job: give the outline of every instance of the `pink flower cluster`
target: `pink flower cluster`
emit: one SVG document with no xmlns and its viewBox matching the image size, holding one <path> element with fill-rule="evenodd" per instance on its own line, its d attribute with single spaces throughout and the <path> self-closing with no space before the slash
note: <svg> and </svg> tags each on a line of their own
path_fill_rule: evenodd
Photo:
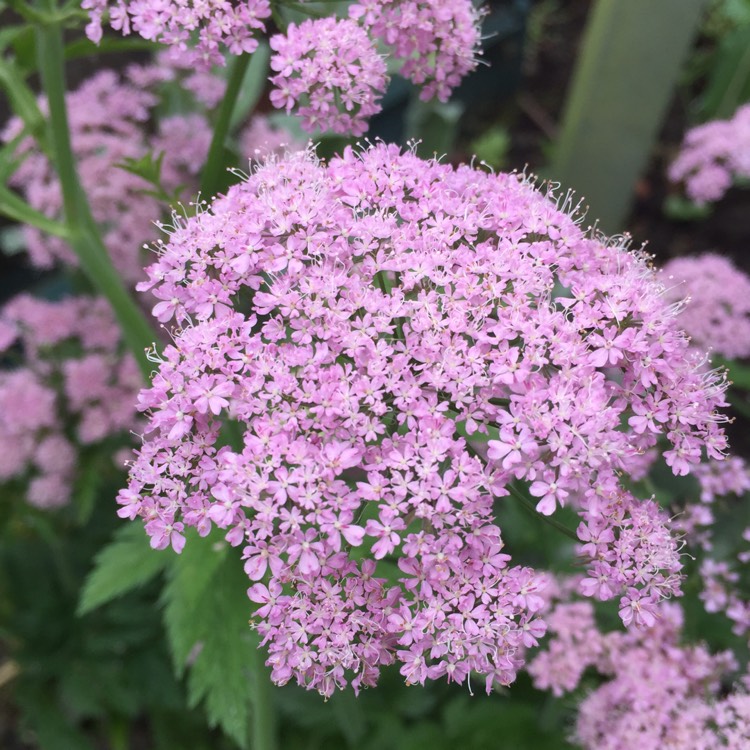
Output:
<svg viewBox="0 0 750 750">
<path fill-rule="evenodd" d="M 142 288 L 159 300 L 153 312 L 163 324 L 175 319 L 174 343 L 154 358 L 160 369 L 139 402 L 151 419 L 126 489 L 119 494 L 122 517 L 143 517 L 154 547 L 183 549 L 185 525 L 206 536 L 216 525 L 232 545 L 240 544 L 275 682 L 292 679 L 326 694 L 350 681 L 355 687 L 374 684 L 381 665 L 396 661 L 410 684 L 442 676 L 462 682 L 472 670 L 486 676 L 488 685 L 513 681 L 523 647 L 533 645 L 545 628 L 537 617 L 544 580 L 527 568 L 511 566 L 492 508 L 514 482 L 526 483 L 545 515 L 569 500 L 592 516 L 606 514 L 623 565 L 627 551 L 659 590 L 671 588 L 652 571 L 671 566 L 673 547 L 653 506 L 630 501 L 626 518 L 611 498 L 621 492 L 618 476 L 661 438 L 667 441 L 666 459 L 678 474 L 700 460 L 702 450 L 719 457 L 726 444 L 715 409 L 723 404 L 723 384 L 716 374 L 700 372 L 653 272 L 643 259 L 619 244 L 588 235 L 567 212 L 522 177 L 424 161 L 393 146 L 379 145 L 320 164 L 309 151 L 271 160 L 192 218 L 176 217 Z M 664 553 L 629 537 L 654 532 Z M 220 434 L 226 417 L 239 437 L 231 447 Z"/>
<path fill-rule="evenodd" d="M 162 117 L 155 130 L 150 120 L 160 100 L 158 93 L 161 84 L 179 79 L 201 103 L 212 104 L 211 89 L 223 95 L 223 82 L 215 76 L 199 71 L 185 76 L 185 70 L 165 64 L 163 60 L 160 64 L 128 67 L 122 76 L 111 70 L 100 71 L 67 96 L 70 115 L 71 138 L 81 181 L 115 267 L 130 284 L 142 279 L 145 260 L 142 245 L 157 233 L 156 225 L 165 211 L 164 202 L 152 192 L 154 187 L 142 178 L 119 167 L 126 159 L 139 159 L 150 153 L 155 157 L 162 155 L 160 178 L 163 189 L 173 194 L 197 188 L 197 179 L 210 145 L 211 129 L 205 113 L 199 111 Z M 62 213 L 62 195 L 54 167 L 31 139 L 27 138 L 17 147 L 21 163 L 9 182 L 22 193 L 29 204 L 51 218 L 60 218 Z M 285 148 L 291 138 L 259 116 L 245 123 L 238 134 L 241 155 L 255 158 Z M 32 265 L 48 269 L 57 261 L 77 266 L 77 258 L 64 240 L 27 225 L 22 229 Z M 23 126 L 19 118 L 13 118 L 5 128 L 1 139 L 8 141 L 20 133 Z"/>
<path fill-rule="evenodd" d="M 686 332 L 693 338 L 696 346 L 704 350 L 710 349 L 729 359 L 750 357 L 750 277 L 735 266 L 729 259 L 714 253 L 705 253 L 699 256 L 677 258 L 668 262 L 663 269 L 668 296 L 676 302 L 686 299 L 687 303 L 680 317 L 681 324 Z"/>
<path fill-rule="evenodd" d="M 67 96 L 72 144 L 82 185 L 87 194 L 94 218 L 102 229 L 103 240 L 117 269 L 131 284 L 143 276 L 143 243 L 155 235 L 154 224 L 163 209 L 161 202 L 148 192 L 154 188 L 142 178 L 116 166 L 126 159 L 139 159 L 150 152 L 164 154 L 162 180 L 165 189 L 172 191 L 185 184 L 192 185 L 210 144 L 211 132 L 205 117 L 198 115 L 176 116 L 163 119 L 156 134 L 149 131 L 148 123 L 152 110 L 159 100 L 155 92 L 156 85 L 173 74 L 168 68 L 131 66 L 122 78 L 115 71 L 101 70 Z M 21 164 L 9 183 L 22 192 L 27 202 L 48 217 L 58 219 L 62 213 L 62 193 L 52 164 L 31 138 L 25 138 L 17 149 Z M 68 243 L 30 226 L 24 226 L 24 235 L 31 262 L 39 268 L 50 268 L 57 260 L 77 266 L 77 260 Z M 20 118 L 12 118 L 2 135 L 3 140 L 9 141 L 23 130 Z"/>
<path fill-rule="evenodd" d="M 400 60 L 400 73 L 421 87 L 420 97 L 426 100 L 436 96 L 444 102 L 463 77 L 475 67 L 479 48 L 480 17 L 471 0 L 398 0 L 358 2 L 349 7 L 349 19 L 326 18 L 306 21 L 299 25 L 291 24 L 285 35 L 277 35 L 270 40 L 275 53 L 270 64 L 275 73 L 270 79 L 276 88 L 270 94 L 274 106 L 298 113 L 305 129 L 311 132 L 328 129 L 338 133 L 365 134 L 368 118 L 380 111 L 379 100 L 387 85 L 386 64 L 376 50 L 376 39 Z"/>
<path fill-rule="evenodd" d="M 102 39 L 102 18 L 108 13 L 111 27 L 125 35 L 135 32 L 145 39 L 169 45 L 171 57 L 183 65 L 208 68 L 212 65 L 224 65 L 224 49 L 235 55 L 254 52 L 258 45 L 257 32 L 265 32 L 265 22 L 271 15 L 270 0 L 241 0 L 235 3 L 228 0 L 82 0 L 81 6 L 89 12 L 90 21 L 86 28 L 87 37 L 97 44 Z"/>
<path fill-rule="evenodd" d="M 742 750 L 750 744 L 750 697 L 742 684 L 729 693 L 723 690 L 722 678 L 737 667 L 730 652 L 711 654 L 704 645 L 685 646 L 680 644 L 682 613 L 677 605 L 663 604 L 660 608 L 660 616 L 652 627 L 641 631 L 600 633 L 594 625 L 593 608 L 585 603 L 561 603 L 548 618 L 552 637 L 548 646 L 528 666 L 537 687 L 552 689 L 557 696 L 574 688 L 586 667 L 593 667 L 609 679 L 586 696 L 579 706 L 574 739 L 585 750 L 618 750 L 635 747 L 645 750 L 712 750 L 720 748 Z"/>
<path fill-rule="evenodd" d="M 422 99 L 438 98 L 444 102 L 465 75 L 474 69 L 479 52 L 480 16 L 471 0 L 369 0 L 351 5 L 348 19 L 318 18 L 290 24 L 284 32 L 271 38 L 274 89 L 270 95 L 274 106 L 299 113 L 306 131 L 331 130 L 337 133 L 365 134 L 367 118 L 380 111 L 379 100 L 387 86 L 386 63 L 375 47 L 380 42 L 399 61 L 401 73 L 420 87 Z M 258 45 L 256 33 L 264 33 L 266 20 L 272 15 L 269 0 L 242 0 L 236 3 L 220 0 L 177 2 L 173 0 L 83 0 L 82 7 L 90 13 L 87 36 L 97 44 L 102 38 L 102 18 L 108 13 L 111 26 L 126 35 L 133 31 L 148 39 L 167 44 L 171 63 L 206 71 L 213 65 L 225 65 L 224 51 L 237 55 L 254 52 Z"/>
<path fill-rule="evenodd" d="M 38 507 L 56 507 L 68 503 L 76 469 L 77 443 L 83 445 L 95 444 L 114 436 L 122 438 L 140 422 L 134 407 L 135 395 L 143 383 L 133 357 L 119 353 L 119 330 L 105 300 L 86 297 L 71 297 L 59 302 L 49 302 L 21 294 L 0 309 L 0 352 L 8 352 L 13 346 L 20 346 L 25 358 L 23 367 L 0 371 L 0 482 L 19 477 L 28 481 L 27 500 Z"/>
<path fill-rule="evenodd" d="M 370 34 L 385 43 L 391 50 L 393 56 L 401 60 L 400 73 L 421 88 L 420 96 L 424 101 L 434 97 L 445 102 L 464 76 L 475 68 L 480 50 L 480 16 L 472 0 L 358 0 L 349 9 L 350 17 L 358 19 Z"/>
<path fill-rule="evenodd" d="M 291 24 L 285 34 L 273 36 L 270 43 L 275 53 L 271 60 L 271 68 L 275 73 L 270 80 L 275 87 L 270 96 L 272 104 L 289 112 L 293 109 L 302 119 L 302 125 L 307 131 L 328 130 L 341 134 L 350 133 L 360 137 L 366 131 L 368 118 L 380 111 L 379 99 L 386 87 L 386 65 L 367 33 L 352 20 L 339 20 L 332 17 L 305 21 L 299 25 Z"/>
<path fill-rule="evenodd" d="M 731 186 L 735 178 L 750 178 L 750 103 L 740 107 L 731 119 L 712 121 L 689 130 L 685 137 L 680 154 L 669 168 L 669 179 L 674 182 L 684 182 L 687 195 L 699 205 L 719 200 Z"/>
<path fill-rule="evenodd" d="M 703 587 L 700 597 L 707 612 L 712 613 L 723 613 L 732 624 L 732 631 L 739 636 L 746 636 L 750 631 L 750 603 L 746 594 L 743 594 L 741 577 L 738 571 L 727 562 L 706 558 L 701 563 L 700 571 Z M 746 563 L 747 555 L 740 555 L 741 560 Z M 746 530 L 745 539 L 749 538 Z"/>
<path fill-rule="evenodd" d="M 632 623 L 640 627 L 653 625 L 657 614 L 657 606 L 662 599 L 680 595 L 681 568 L 678 543 L 671 535 L 668 516 L 654 500 L 643 502 L 623 491 L 581 512 L 584 520 L 579 526 L 577 534 L 582 543 L 579 550 L 587 563 L 588 577 L 581 581 L 580 590 L 582 594 L 606 601 L 621 593 L 619 615 L 627 627 Z"/>
</svg>

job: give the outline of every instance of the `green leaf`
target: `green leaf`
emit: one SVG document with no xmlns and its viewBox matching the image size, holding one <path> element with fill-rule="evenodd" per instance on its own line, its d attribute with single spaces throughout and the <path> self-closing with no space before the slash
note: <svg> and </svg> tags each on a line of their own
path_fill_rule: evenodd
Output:
<svg viewBox="0 0 750 750">
<path fill-rule="evenodd" d="M 0 87 L 4 89 L 10 101 L 12 110 L 22 119 L 28 130 L 48 154 L 49 151 L 45 131 L 46 123 L 37 103 L 35 95 L 25 81 L 22 74 L 14 64 L 7 60 L 0 59 Z"/>
<path fill-rule="evenodd" d="M 81 459 L 79 463 L 80 468 L 75 481 L 72 495 L 74 501 L 77 519 L 80 524 L 85 524 L 90 518 L 95 505 L 97 495 L 101 488 L 104 477 L 103 455 L 93 454 Z"/>
<path fill-rule="evenodd" d="M 93 746 L 82 732 L 74 727 L 68 719 L 56 705 L 48 690 L 37 684 L 19 687 L 15 692 L 15 697 L 26 719 L 35 731 L 37 744 L 41 750 L 93 750 Z"/>
<path fill-rule="evenodd" d="M 701 120 L 729 118 L 739 105 L 750 98 L 750 25 L 746 25 L 732 31 L 721 40 L 711 66 L 708 84 L 700 108 Z"/>
<path fill-rule="evenodd" d="M 636 182 L 646 166 L 656 136 L 706 4 L 705 0 L 599 0 L 593 5 L 567 101 L 559 140 L 549 176 L 560 181 L 563 190 L 573 189 L 586 199 L 591 220 L 600 220 L 603 231 L 620 232 L 633 199 Z"/>
<path fill-rule="evenodd" d="M 154 551 L 150 547 L 143 528 L 137 523 L 129 523 L 117 532 L 115 540 L 97 555 L 94 568 L 86 579 L 78 606 L 78 614 L 83 615 L 105 603 L 149 581 L 166 567 L 172 558 L 168 553 Z"/>
<path fill-rule="evenodd" d="M 12 46 L 18 37 L 22 37 L 28 32 L 29 26 L 26 24 L 9 24 L 0 30 L 0 51 L 4 51 L 8 46 Z"/>
<path fill-rule="evenodd" d="M 463 105 L 457 102 L 442 103 L 438 101 L 424 102 L 413 95 L 406 113 L 406 131 L 413 138 L 419 141 L 417 148 L 417 153 L 424 158 L 440 157 L 450 152 L 456 139 L 459 121 L 464 109 Z"/>
<path fill-rule="evenodd" d="M 477 158 L 486 163 L 495 169 L 499 169 L 505 164 L 511 144 L 510 136 L 507 129 L 500 125 L 495 125 L 486 131 L 471 143 L 470 148 Z"/>
<path fill-rule="evenodd" d="M 741 364 L 734 361 L 725 359 L 717 355 L 712 355 L 712 365 L 726 368 L 729 379 L 734 386 L 743 390 L 750 390 L 750 368 L 746 365 Z"/>
<path fill-rule="evenodd" d="M 229 130 L 232 131 L 245 122 L 256 105 L 264 89 L 269 68 L 270 49 L 267 43 L 262 41 L 253 53 L 243 79 L 241 87 L 230 120 Z"/>
<path fill-rule="evenodd" d="M 26 134 L 22 131 L 19 135 L 9 141 L 0 148 L 0 185 L 6 183 L 19 166 L 23 158 L 17 155 L 17 148 L 24 138 Z"/>
<path fill-rule="evenodd" d="M 58 237 L 67 238 L 69 234 L 67 228 L 61 223 L 49 218 L 29 205 L 5 186 L 0 185 L 0 214 L 20 223 L 28 224 Z"/>
<path fill-rule="evenodd" d="M 12 45 L 14 52 L 14 58 L 20 69 L 31 72 L 35 70 L 36 56 L 35 39 L 33 27 L 27 24 L 25 28 L 13 37 Z"/>
<path fill-rule="evenodd" d="M 98 45 L 87 39 L 78 39 L 66 45 L 64 51 L 64 56 L 66 60 L 110 53 L 118 53 L 138 51 L 157 51 L 161 46 L 141 38 L 128 38 L 104 37 Z"/>
<path fill-rule="evenodd" d="M 176 670 L 181 674 L 189 665 L 188 684 L 189 702 L 192 707 L 203 701 L 210 726 L 218 725 L 243 748 L 247 747 L 250 721 L 251 680 L 256 683 L 255 690 L 264 690 L 256 681 L 268 679 L 264 670 L 258 668 L 257 640 L 247 624 L 251 611 L 246 592 L 248 582 L 236 551 L 224 543 L 192 537 L 188 542 L 184 551 L 170 568 L 169 580 L 164 591 L 165 623 Z"/>
<path fill-rule="evenodd" d="M 701 206 L 680 195 L 675 194 L 667 197 L 663 206 L 664 213 L 668 218 L 680 221 L 699 221 L 704 220 L 711 215 L 712 209 L 709 203 Z"/>
</svg>

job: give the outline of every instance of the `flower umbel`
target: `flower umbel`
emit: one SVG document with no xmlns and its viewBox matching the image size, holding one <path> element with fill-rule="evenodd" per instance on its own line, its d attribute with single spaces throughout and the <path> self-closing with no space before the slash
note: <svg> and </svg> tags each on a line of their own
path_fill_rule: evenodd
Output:
<svg viewBox="0 0 750 750">
<path fill-rule="evenodd" d="M 382 665 L 396 661 L 409 684 L 441 677 L 462 682 L 472 670 L 486 676 L 487 687 L 513 681 L 524 649 L 542 634 L 543 576 L 510 563 L 492 508 L 511 482 L 528 482 L 543 514 L 567 503 L 590 514 L 607 512 L 602 499 L 618 491 L 618 476 L 666 436 L 675 472 L 687 471 L 704 450 L 720 455 L 724 440 L 715 409 L 724 402 L 721 378 L 699 370 L 652 270 L 625 246 L 588 235 L 567 212 L 522 177 L 447 166 L 383 144 L 321 163 L 309 151 L 271 160 L 191 219 L 176 217 L 142 288 L 153 292 L 160 321 L 175 320 L 174 343 L 166 348 L 150 389 L 139 397 L 151 420 L 125 491 L 120 494 L 123 515 L 143 517 L 158 546 L 182 547 L 181 523 L 204 535 L 217 525 L 242 552 L 275 682 L 298 681 L 329 695 L 336 687 L 373 685 Z M 663 420 L 645 422 L 640 433 L 626 432 L 627 419 L 656 401 L 664 405 Z M 241 444 L 220 447 L 221 418 L 230 418 L 242 432 Z"/>
</svg>

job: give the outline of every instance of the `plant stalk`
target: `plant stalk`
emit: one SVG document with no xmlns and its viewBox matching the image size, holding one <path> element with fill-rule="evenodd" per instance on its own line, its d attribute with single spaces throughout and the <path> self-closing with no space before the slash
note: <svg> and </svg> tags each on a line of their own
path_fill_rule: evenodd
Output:
<svg viewBox="0 0 750 750">
<path fill-rule="evenodd" d="M 221 177 L 224 170 L 224 148 L 234 110 L 250 60 L 250 54 L 243 54 L 234 58 L 228 79 L 226 92 L 219 108 L 207 159 L 201 177 L 200 191 L 203 197 L 211 199 L 221 187 Z"/>
<path fill-rule="evenodd" d="M 251 722 L 251 750 L 277 750 L 278 746 L 276 734 L 276 717 L 271 693 L 272 689 L 269 672 L 263 661 L 262 651 L 258 648 L 260 639 L 257 633 L 253 632 L 251 636 L 254 647 L 251 652 L 250 672 L 251 676 L 250 697 L 252 711 Z"/>
<path fill-rule="evenodd" d="M 153 330 L 129 293 L 114 266 L 102 241 L 79 182 L 71 145 L 65 96 L 64 50 L 61 25 L 57 23 L 35 27 L 40 73 L 49 108 L 49 138 L 62 192 L 64 213 L 69 232 L 69 241 L 80 262 L 81 267 L 93 285 L 108 299 L 121 326 L 126 344 L 134 355 L 145 378 L 149 378 L 151 367 L 146 357 L 146 350 L 152 346 L 155 337 Z M 54 0 L 47 0 L 50 12 L 55 9 Z"/>
</svg>

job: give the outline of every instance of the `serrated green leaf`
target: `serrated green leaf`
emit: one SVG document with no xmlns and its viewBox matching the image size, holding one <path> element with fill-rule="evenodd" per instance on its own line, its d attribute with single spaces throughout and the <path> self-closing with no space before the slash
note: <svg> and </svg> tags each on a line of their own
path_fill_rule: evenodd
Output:
<svg viewBox="0 0 750 750">
<path fill-rule="evenodd" d="M 115 536 L 115 540 L 97 555 L 94 568 L 87 578 L 83 588 L 77 611 L 79 615 L 85 614 L 105 603 L 149 581 L 166 567 L 172 557 L 167 553 L 154 551 L 150 548 L 145 534 L 140 524 L 132 523 L 121 528 Z"/>
<path fill-rule="evenodd" d="M 213 726 L 220 725 L 223 731 L 242 747 L 247 747 L 251 702 L 263 715 L 253 728 L 254 735 L 263 735 L 270 730 L 263 699 L 269 689 L 268 678 L 257 649 L 257 638 L 248 627 L 249 606 L 245 593 L 247 581 L 234 551 L 223 541 L 214 544 L 211 540 L 194 539 L 172 567 L 170 580 L 165 590 L 165 622 L 176 668 L 181 671 L 191 661 L 188 683 L 190 705 L 204 702 L 209 723 Z"/>
<path fill-rule="evenodd" d="M 180 673 L 190 666 L 188 681 L 189 702 L 192 707 L 203 701 L 210 726 L 219 726 L 242 747 L 247 747 L 250 710 L 251 671 L 257 663 L 256 643 L 248 624 L 250 609 L 246 595 L 247 580 L 235 551 L 224 542 L 215 543 L 208 539 L 191 538 L 185 550 L 170 568 L 170 577 L 164 592 L 166 628 L 176 670 Z"/>
</svg>

